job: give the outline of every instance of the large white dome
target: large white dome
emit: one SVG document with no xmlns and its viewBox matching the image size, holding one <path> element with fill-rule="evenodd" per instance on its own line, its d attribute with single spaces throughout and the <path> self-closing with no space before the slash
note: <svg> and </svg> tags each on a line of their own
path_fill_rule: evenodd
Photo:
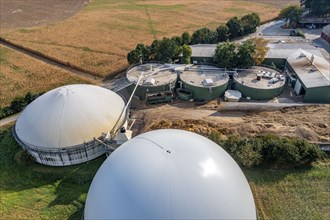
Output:
<svg viewBox="0 0 330 220">
<path fill-rule="evenodd" d="M 199 135 L 187 131 L 165 129 L 145 133 L 134 138 L 120 146 L 103 164 L 94 178 L 89 190 L 86 202 L 84 215 L 85 219 L 256 219 L 256 210 L 252 194 L 246 178 L 237 164 L 223 149 L 213 142 Z"/>
<path fill-rule="evenodd" d="M 63 148 L 78 145 L 91 140 L 95 137 L 99 137 L 104 132 L 108 132 L 113 128 L 125 106 L 124 100 L 117 94 L 107 89 L 91 85 L 68 85 L 51 90 L 38 98 L 28 105 L 20 115 L 15 126 L 15 131 L 20 141 L 27 145 L 48 148 Z M 125 115 L 124 113 L 121 120 L 124 120 Z"/>
</svg>

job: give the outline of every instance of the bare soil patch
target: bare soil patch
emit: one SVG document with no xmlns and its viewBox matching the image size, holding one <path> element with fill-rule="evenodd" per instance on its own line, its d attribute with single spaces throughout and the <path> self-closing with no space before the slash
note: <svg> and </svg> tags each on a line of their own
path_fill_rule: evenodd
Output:
<svg viewBox="0 0 330 220">
<path fill-rule="evenodd" d="M 54 1 L 50 0 L 0 0 L 0 28 L 15 28 L 30 27 L 44 25 L 52 23 L 58 21 L 66 19 L 77 13 L 79 11 L 88 3 L 88 0 L 58 0 Z"/>
<path fill-rule="evenodd" d="M 141 130 L 143 132 L 156 129 L 173 128 L 182 129 L 198 133 L 207 136 L 213 131 L 218 131 L 224 139 L 231 135 L 242 136 L 256 136 L 264 134 L 273 134 L 288 137 L 297 137 L 316 142 L 330 142 L 330 105 L 321 105 L 309 106 L 291 107 L 278 110 L 260 112 L 255 110 L 251 111 L 226 111 L 218 112 L 215 102 L 205 106 L 195 106 L 187 101 L 186 104 L 176 104 L 155 106 L 145 109 L 137 110 L 133 112 L 132 116 L 143 121 L 143 126 Z"/>
</svg>

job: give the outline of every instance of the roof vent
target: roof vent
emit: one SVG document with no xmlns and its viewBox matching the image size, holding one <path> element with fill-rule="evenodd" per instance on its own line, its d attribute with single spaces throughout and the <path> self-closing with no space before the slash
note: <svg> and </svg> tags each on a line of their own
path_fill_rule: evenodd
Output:
<svg viewBox="0 0 330 220">
<path fill-rule="evenodd" d="M 317 71 L 317 69 L 314 65 L 313 67 L 312 65 L 311 72 L 313 72 Z"/>
<path fill-rule="evenodd" d="M 214 86 L 215 84 L 213 80 L 209 78 L 207 78 L 202 81 L 203 86 Z"/>
<path fill-rule="evenodd" d="M 299 57 L 301 58 L 306 57 L 304 53 L 300 53 Z"/>
<path fill-rule="evenodd" d="M 156 80 L 154 78 L 150 77 L 149 77 L 145 79 L 143 83 L 143 85 L 155 85 L 156 84 Z"/>
</svg>

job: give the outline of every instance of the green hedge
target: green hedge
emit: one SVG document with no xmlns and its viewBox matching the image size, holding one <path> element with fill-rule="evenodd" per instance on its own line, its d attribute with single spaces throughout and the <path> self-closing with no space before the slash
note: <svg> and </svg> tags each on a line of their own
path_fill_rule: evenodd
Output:
<svg viewBox="0 0 330 220">
<path fill-rule="evenodd" d="M 16 113 L 18 113 L 21 111 L 29 104 L 43 93 L 38 93 L 34 94 L 34 93 L 29 92 L 23 97 L 17 97 L 12 100 L 11 105 L 6 107 L 0 108 L 0 119 L 7 117 Z"/>
<path fill-rule="evenodd" d="M 292 166 L 296 167 L 309 165 L 313 162 L 323 157 L 324 154 L 317 145 L 311 144 L 304 140 L 300 139 L 291 139 L 284 137 L 280 137 L 272 135 L 268 135 L 251 138 L 245 138 L 233 136 L 229 137 L 228 140 L 221 140 L 218 132 L 212 132 L 210 135 L 210 139 L 214 141 L 223 147 L 234 159 L 237 163 L 244 167 L 267 166 L 277 167 L 282 166 Z"/>
</svg>

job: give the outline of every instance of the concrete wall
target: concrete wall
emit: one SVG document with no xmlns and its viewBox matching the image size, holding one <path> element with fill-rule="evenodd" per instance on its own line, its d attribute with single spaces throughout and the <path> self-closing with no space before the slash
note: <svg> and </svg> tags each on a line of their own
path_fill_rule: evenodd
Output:
<svg viewBox="0 0 330 220">
<path fill-rule="evenodd" d="M 272 58 L 266 58 L 263 62 L 262 64 L 271 66 L 273 62 L 276 66 L 276 68 L 280 69 L 284 69 L 286 63 L 286 59 Z"/>
<path fill-rule="evenodd" d="M 182 81 L 182 86 L 183 88 L 191 91 L 194 99 L 203 100 L 207 101 L 219 98 L 219 97 L 223 96 L 224 92 L 226 91 L 228 86 L 228 82 L 220 86 L 212 87 L 200 87 L 194 86 L 190 84 L 183 82 Z"/>
<path fill-rule="evenodd" d="M 325 87 L 310 88 L 306 89 L 306 92 L 304 96 L 304 102 L 313 103 L 330 103 L 330 86 L 323 86 Z"/>
<path fill-rule="evenodd" d="M 199 65 L 200 64 L 203 64 L 214 63 L 213 61 L 213 57 L 191 57 L 191 63 L 193 63 L 193 61 L 197 61 Z"/>
<path fill-rule="evenodd" d="M 138 86 L 138 88 L 136 90 L 135 95 L 139 97 L 141 100 L 145 100 L 147 92 L 148 93 L 153 93 L 157 92 L 173 90 L 174 89 L 176 84 L 176 80 L 174 81 L 173 81 L 171 85 L 169 84 L 164 85 L 160 86 L 142 86 L 144 85 Z M 129 92 L 132 93 L 136 84 L 133 84 L 129 86 L 128 89 Z"/>
<path fill-rule="evenodd" d="M 241 92 L 243 97 L 250 97 L 251 99 L 258 100 L 264 100 L 271 99 L 281 94 L 282 91 L 285 85 L 285 84 L 282 86 L 278 88 L 268 89 L 259 89 L 246 86 L 239 83 L 235 80 L 234 81 L 233 88 Z"/>
</svg>

